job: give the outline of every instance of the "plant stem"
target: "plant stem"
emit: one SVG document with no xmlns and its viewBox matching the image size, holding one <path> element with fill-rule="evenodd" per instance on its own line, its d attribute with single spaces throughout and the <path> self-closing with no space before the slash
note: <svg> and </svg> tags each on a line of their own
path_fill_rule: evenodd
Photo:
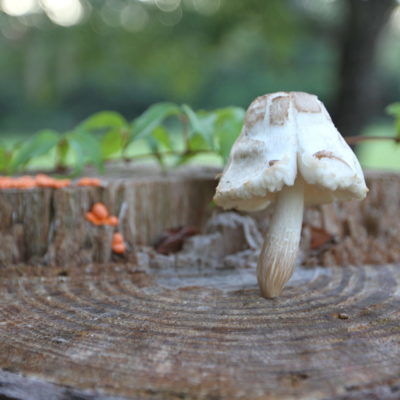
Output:
<svg viewBox="0 0 400 400">
<path fill-rule="evenodd" d="M 182 134 L 184 146 L 184 150 L 185 154 L 189 151 L 189 122 L 187 116 L 182 114 L 180 117 L 182 125 Z"/>
<path fill-rule="evenodd" d="M 160 157 L 169 156 L 182 156 L 186 155 L 188 156 L 192 155 L 205 154 L 216 154 L 215 151 L 209 150 L 187 150 L 185 151 L 175 151 L 155 152 L 145 153 L 136 155 L 129 157 L 124 157 L 124 161 L 129 162 L 138 159 L 153 157 L 157 157 L 156 158 Z M 113 161 L 115 160 L 111 160 L 109 161 Z"/>
<path fill-rule="evenodd" d="M 384 140 L 388 140 L 393 141 L 396 143 L 400 143 L 400 137 L 388 136 L 348 136 L 350 137 L 345 137 L 346 142 L 351 145 L 366 141 Z"/>
</svg>

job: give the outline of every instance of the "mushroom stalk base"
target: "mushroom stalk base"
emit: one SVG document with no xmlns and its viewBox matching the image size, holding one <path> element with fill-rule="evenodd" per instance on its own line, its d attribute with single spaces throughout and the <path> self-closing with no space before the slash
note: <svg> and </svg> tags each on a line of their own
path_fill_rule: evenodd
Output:
<svg viewBox="0 0 400 400">
<path fill-rule="evenodd" d="M 259 286 L 263 297 L 270 298 L 279 296 L 284 286 L 293 273 L 299 246 L 304 206 L 304 181 L 300 178 L 295 181 L 294 186 L 284 186 L 277 198 L 271 223 L 264 242 L 259 258 L 257 268 L 257 274 Z"/>
</svg>

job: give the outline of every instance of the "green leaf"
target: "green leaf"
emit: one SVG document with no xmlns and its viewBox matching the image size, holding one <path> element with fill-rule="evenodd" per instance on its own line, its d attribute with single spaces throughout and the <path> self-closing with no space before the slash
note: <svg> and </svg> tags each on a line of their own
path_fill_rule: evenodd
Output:
<svg viewBox="0 0 400 400">
<path fill-rule="evenodd" d="M 396 121 L 395 125 L 396 131 L 396 137 L 399 138 L 400 138 L 400 119 L 399 117 Z"/>
<path fill-rule="evenodd" d="M 141 115 L 133 121 L 132 126 L 132 134 L 130 140 L 130 142 L 137 139 L 143 138 L 150 135 L 166 118 L 175 115 L 179 115 L 181 109 L 176 105 L 172 103 L 165 102 L 152 105 L 150 108 L 149 108 Z"/>
<path fill-rule="evenodd" d="M 396 102 L 398 103 L 394 103 L 387 106 L 386 109 L 387 114 L 400 118 L 400 102 Z"/>
<path fill-rule="evenodd" d="M 184 164 L 186 163 L 196 156 L 196 154 L 194 153 L 189 153 L 187 154 L 185 153 L 179 156 L 178 156 L 174 164 L 175 166 L 179 166 Z"/>
<path fill-rule="evenodd" d="M 395 120 L 396 137 L 400 138 L 400 102 L 398 102 L 396 103 L 390 104 L 390 105 L 386 107 L 386 112 L 390 115 L 394 116 Z"/>
<path fill-rule="evenodd" d="M 152 137 L 161 145 L 162 145 L 167 149 L 171 151 L 173 150 L 173 147 L 170 134 L 165 127 L 161 126 L 157 126 L 153 131 L 151 137 Z"/>
<path fill-rule="evenodd" d="M 123 148 L 123 138 L 121 132 L 116 130 L 112 130 L 104 135 L 101 140 L 101 149 L 102 155 L 104 159 L 110 158 L 111 156 L 121 152 Z"/>
<path fill-rule="evenodd" d="M 4 147 L 0 147 L 0 172 L 6 172 L 7 170 L 8 165 L 7 160 L 7 151 Z"/>
<path fill-rule="evenodd" d="M 103 111 L 94 114 L 88 118 L 78 125 L 77 129 L 82 130 L 94 131 L 99 130 L 104 130 L 108 131 L 110 128 L 117 129 L 121 129 L 127 126 L 128 124 L 124 117 L 120 114 L 116 112 L 112 111 Z"/>
<path fill-rule="evenodd" d="M 201 134 L 197 133 L 196 133 L 189 138 L 189 146 L 188 146 L 190 151 L 194 151 L 209 150 L 209 146 L 205 139 Z"/>
<path fill-rule="evenodd" d="M 242 128 L 245 112 L 242 108 L 236 107 L 227 107 L 229 108 L 220 109 L 215 111 L 216 115 L 215 132 L 218 142 L 218 152 L 226 164 L 233 144 L 239 135 Z"/>
<path fill-rule="evenodd" d="M 157 142 L 153 137 L 149 136 L 144 139 L 145 141 L 149 147 L 151 152 L 154 153 L 158 153 L 159 151 L 158 143 Z"/>
<path fill-rule="evenodd" d="M 151 152 L 155 155 L 154 156 L 161 166 L 164 167 L 165 163 L 164 164 L 164 160 L 160 153 L 160 145 L 158 141 L 153 137 L 152 136 L 148 136 L 144 138 L 149 147 Z"/>
<path fill-rule="evenodd" d="M 129 130 L 129 125 L 125 118 L 119 113 L 112 111 L 102 111 L 91 116 L 78 125 L 79 126 L 75 129 L 81 132 L 86 131 L 84 132 L 99 134 L 101 135 L 101 144 L 102 156 L 106 159 L 117 153 L 121 152 L 125 143 L 123 136 L 124 136 L 125 132 Z"/>
<path fill-rule="evenodd" d="M 196 113 L 188 106 L 184 104 L 181 109 L 188 119 L 191 129 L 188 136 L 193 136 L 197 134 L 202 136 L 210 149 L 214 149 L 214 139 L 213 135 L 214 115 L 203 111 Z"/>
<path fill-rule="evenodd" d="M 70 148 L 68 141 L 64 138 L 62 138 L 58 143 L 56 149 L 57 159 L 57 163 L 56 167 L 64 167 L 67 165 L 67 161 Z"/>
<path fill-rule="evenodd" d="M 50 130 L 44 130 L 36 134 L 30 139 L 22 144 L 16 151 L 11 161 L 10 168 L 10 172 L 12 173 L 21 168 L 25 167 L 31 160 L 35 158 L 46 154 L 52 149 L 56 146 L 60 139 L 60 135 L 58 132 Z"/>
<path fill-rule="evenodd" d="M 80 172 L 85 165 L 92 164 L 96 165 L 101 172 L 104 168 L 104 160 L 102 156 L 102 149 L 99 141 L 92 135 L 87 132 L 83 131 L 76 131 L 69 133 L 66 137 L 70 146 L 74 150 L 76 158 L 75 163 L 75 172 Z"/>
</svg>

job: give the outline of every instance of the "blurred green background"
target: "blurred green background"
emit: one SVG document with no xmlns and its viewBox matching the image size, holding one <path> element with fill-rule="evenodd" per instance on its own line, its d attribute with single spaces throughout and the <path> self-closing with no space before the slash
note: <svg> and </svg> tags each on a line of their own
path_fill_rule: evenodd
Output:
<svg viewBox="0 0 400 400">
<path fill-rule="evenodd" d="M 131 120 L 155 102 L 164 101 L 190 104 L 193 108 L 210 110 L 217 107 L 236 106 L 247 107 L 254 97 L 270 92 L 281 90 L 305 91 L 317 94 L 326 105 L 340 131 L 345 135 L 395 135 L 393 120 L 384 111 L 389 103 L 400 101 L 400 2 L 395 0 L 105 0 L 0 0 L 0 139 L 11 140 L 27 136 L 43 128 L 68 130 L 92 113 L 102 110 L 116 110 Z M 390 142 L 367 142 L 357 148 L 363 167 L 400 169 L 400 146 Z"/>
</svg>

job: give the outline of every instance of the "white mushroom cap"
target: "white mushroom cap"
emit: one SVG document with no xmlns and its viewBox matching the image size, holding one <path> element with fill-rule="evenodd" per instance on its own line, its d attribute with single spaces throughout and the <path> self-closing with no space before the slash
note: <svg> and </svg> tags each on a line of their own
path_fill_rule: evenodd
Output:
<svg viewBox="0 0 400 400">
<path fill-rule="evenodd" d="M 368 191 L 359 162 L 354 154 L 335 127 L 324 106 L 315 95 L 299 92 L 279 92 L 259 97 L 253 101 L 247 111 L 242 132 L 232 148 L 230 158 L 219 183 L 214 199 L 217 204 L 225 208 L 235 208 L 246 211 L 255 211 L 266 207 L 270 202 L 275 200 L 276 194 L 284 185 L 293 186 L 297 175 L 303 176 L 304 184 L 304 204 L 320 204 L 340 200 L 363 199 Z"/>
</svg>

